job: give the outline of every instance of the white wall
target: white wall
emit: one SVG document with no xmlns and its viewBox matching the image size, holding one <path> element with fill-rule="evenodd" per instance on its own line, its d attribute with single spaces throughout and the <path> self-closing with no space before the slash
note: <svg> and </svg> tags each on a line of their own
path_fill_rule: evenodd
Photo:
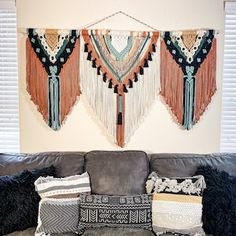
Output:
<svg viewBox="0 0 236 236">
<path fill-rule="evenodd" d="M 221 89 L 223 54 L 223 33 L 224 23 L 223 0 L 118 0 L 85 0 L 17 0 L 17 7 L 19 34 L 19 58 L 20 66 L 19 71 L 20 79 L 20 130 L 21 152 L 31 152 L 55 150 L 75 150 L 86 151 L 96 149 L 112 150 L 119 149 L 108 137 L 105 130 L 100 127 L 94 116 L 89 109 L 83 96 L 82 96 L 65 123 L 60 132 L 54 132 L 47 126 L 31 101 L 26 91 L 25 70 L 25 34 L 21 33 L 24 29 L 29 27 L 50 28 L 76 28 L 84 26 L 117 11 L 121 10 L 147 23 L 160 30 L 182 29 L 211 28 L 218 29 L 220 32 L 218 43 L 218 58 L 217 81 L 218 90 L 207 110 L 199 122 L 192 131 L 183 131 L 179 127 L 172 119 L 167 106 L 159 100 L 155 103 L 150 113 L 146 118 L 144 122 L 135 133 L 126 149 L 141 149 L 151 152 L 196 152 L 200 153 L 215 152 L 219 152 L 220 128 L 221 96 Z M 133 22 L 127 18 L 122 16 L 118 16 L 97 25 L 97 28 L 105 28 L 125 30 L 149 30 L 146 27 Z"/>
</svg>

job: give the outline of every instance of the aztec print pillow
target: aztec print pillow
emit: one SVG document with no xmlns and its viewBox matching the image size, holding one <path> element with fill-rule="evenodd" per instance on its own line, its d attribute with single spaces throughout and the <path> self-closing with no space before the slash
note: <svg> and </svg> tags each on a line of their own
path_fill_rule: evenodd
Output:
<svg viewBox="0 0 236 236">
<path fill-rule="evenodd" d="M 158 177 L 156 173 L 152 172 L 149 176 L 146 185 L 147 193 L 153 193 L 152 210 L 152 217 L 153 229 L 157 235 L 161 235 L 167 233 L 181 234 L 185 234 L 193 236 L 201 236 L 205 234 L 202 228 L 202 199 L 203 191 L 205 187 L 205 182 L 203 176 L 198 176 L 183 178 L 172 178 Z"/>
<path fill-rule="evenodd" d="M 78 224 L 79 220 L 79 204 L 80 194 L 90 194 L 91 191 L 89 175 L 86 171 L 83 175 L 78 175 L 62 178 L 54 178 L 50 177 L 44 178 L 40 178 L 35 181 L 36 190 L 37 190 L 42 199 L 39 206 L 38 225 L 35 236 L 44 236 L 56 233 L 68 233 L 72 232 L 77 233 Z"/>
<path fill-rule="evenodd" d="M 120 196 L 96 195 L 81 195 L 80 209 L 80 213 L 79 232 L 82 233 L 88 228 L 109 227 L 135 228 L 141 228 L 149 230 L 152 230 L 151 217 L 151 195 L 145 194 L 140 195 Z"/>
</svg>

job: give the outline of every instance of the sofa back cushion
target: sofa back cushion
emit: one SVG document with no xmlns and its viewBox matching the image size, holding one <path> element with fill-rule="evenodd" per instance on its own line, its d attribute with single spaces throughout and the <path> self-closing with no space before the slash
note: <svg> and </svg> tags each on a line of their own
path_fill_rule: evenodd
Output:
<svg viewBox="0 0 236 236">
<path fill-rule="evenodd" d="M 85 170 L 89 173 L 91 180 L 91 189 L 92 193 L 96 194 L 119 195 L 130 195 L 141 194 L 145 193 L 145 183 L 147 179 L 149 171 L 149 163 L 148 158 L 146 153 L 142 151 L 93 151 L 85 154 Z"/>
<path fill-rule="evenodd" d="M 236 175 L 235 168 L 236 170 L 236 154 L 225 153 L 207 154 L 180 154 L 167 153 L 163 154 L 150 154 L 150 163 L 151 171 L 157 172 L 159 176 L 174 177 L 186 177 L 195 175 L 196 169 L 197 171 L 198 166 L 203 165 L 209 165 L 220 170 L 223 170 L 234 176 Z"/>
<path fill-rule="evenodd" d="M 41 152 L 43 153 L 29 154 L 14 154 L 0 153 L 0 175 L 12 175 L 26 169 L 31 170 L 37 168 L 43 168 L 52 165 L 56 168 L 58 178 L 59 177 L 63 177 L 73 175 L 82 174 L 84 169 L 84 153 L 80 152 Z"/>
</svg>

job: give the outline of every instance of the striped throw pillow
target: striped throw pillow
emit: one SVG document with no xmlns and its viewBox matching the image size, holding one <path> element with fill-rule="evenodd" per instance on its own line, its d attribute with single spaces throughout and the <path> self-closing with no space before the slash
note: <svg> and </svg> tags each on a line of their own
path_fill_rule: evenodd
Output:
<svg viewBox="0 0 236 236">
<path fill-rule="evenodd" d="M 158 177 L 156 173 L 154 172 L 150 174 L 146 184 L 147 193 L 152 193 L 152 215 L 153 229 L 157 235 L 161 235 L 167 233 L 180 234 L 184 234 L 194 236 L 201 236 L 205 234 L 202 228 L 202 196 L 205 185 L 204 176 L 197 176 L 182 178 L 172 178 Z"/>
<path fill-rule="evenodd" d="M 37 191 L 41 198 L 39 205 L 38 225 L 36 231 L 35 236 L 49 236 L 52 234 L 77 233 L 79 218 L 79 208 L 80 194 L 91 194 L 90 180 L 87 171 L 83 174 L 62 178 L 44 177 L 46 178 L 41 177 L 35 181 L 35 186 Z"/>
<path fill-rule="evenodd" d="M 90 181 L 89 176 L 87 172 L 86 172 L 81 175 L 77 175 L 63 178 L 55 178 L 50 176 L 48 177 L 42 177 L 38 178 L 35 182 L 35 186 L 37 191 L 41 198 L 45 198 L 45 197 L 49 198 L 53 197 L 54 198 L 61 198 L 68 197 L 72 198 L 73 197 L 77 197 L 82 193 L 89 193 L 91 192 Z"/>
</svg>

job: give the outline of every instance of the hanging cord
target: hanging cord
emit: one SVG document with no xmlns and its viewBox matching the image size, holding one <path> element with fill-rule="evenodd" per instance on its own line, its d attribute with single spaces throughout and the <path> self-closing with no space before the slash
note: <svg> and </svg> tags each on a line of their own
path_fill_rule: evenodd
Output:
<svg viewBox="0 0 236 236">
<path fill-rule="evenodd" d="M 118 11 L 101 19 L 95 22 L 85 26 L 85 28 L 89 28 L 100 23 L 117 15 L 121 14 L 141 24 L 153 30 L 154 31 L 158 31 L 158 30 L 142 21 L 122 11 Z"/>
</svg>

